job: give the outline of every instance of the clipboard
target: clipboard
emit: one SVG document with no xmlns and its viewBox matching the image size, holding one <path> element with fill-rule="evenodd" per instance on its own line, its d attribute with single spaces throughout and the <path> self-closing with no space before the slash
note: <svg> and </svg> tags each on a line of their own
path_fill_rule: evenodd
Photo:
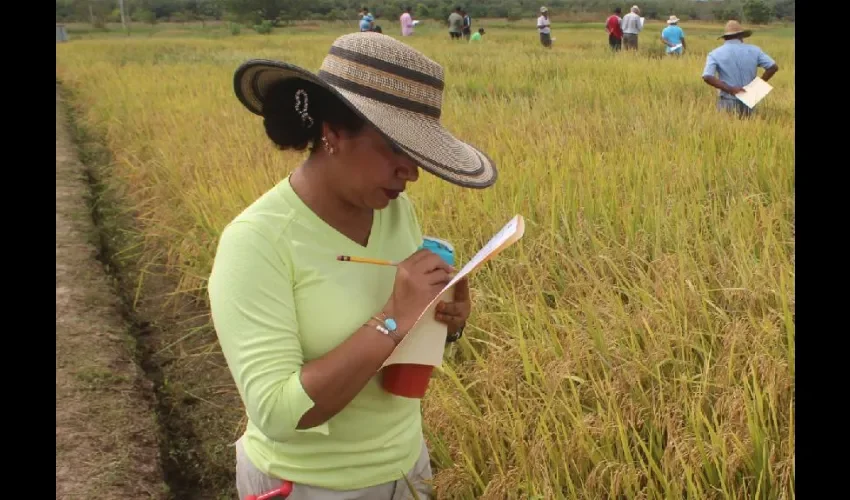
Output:
<svg viewBox="0 0 850 500">
<path fill-rule="evenodd" d="M 476 253 L 458 273 L 429 304 L 419 317 L 411 330 L 399 344 L 389 358 L 383 363 L 382 368 L 394 364 L 413 364 L 441 366 L 444 354 L 446 335 L 446 325 L 435 320 L 435 309 L 440 302 L 453 300 L 455 283 L 478 270 L 484 264 L 520 239 L 524 234 L 524 218 L 520 215 L 516 215 Z"/>
</svg>

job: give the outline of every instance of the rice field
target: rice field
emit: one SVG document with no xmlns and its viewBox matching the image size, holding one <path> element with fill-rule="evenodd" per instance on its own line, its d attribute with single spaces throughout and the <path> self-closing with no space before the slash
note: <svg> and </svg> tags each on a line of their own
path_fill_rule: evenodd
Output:
<svg viewBox="0 0 850 500">
<path fill-rule="evenodd" d="M 718 45 L 722 25 L 683 23 L 689 50 L 681 59 L 664 58 L 658 38 L 662 24 L 647 24 L 638 54 L 610 54 L 602 24 L 554 24 L 554 49 L 540 48 L 532 19 L 514 23 L 488 21 L 484 41 L 477 45 L 450 42 L 442 27 L 424 25 L 408 42 L 445 67 L 447 82 L 442 121 L 452 132 L 487 151 L 500 166 L 498 185 L 483 191 L 462 190 L 425 175 L 409 190 L 425 232 L 452 241 L 464 262 L 515 213 L 525 216 L 526 237 L 473 277 L 474 314 L 461 342 L 447 351 L 447 363 L 432 383 L 423 405 L 439 498 L 465 499 L 658 498 L 795 498 L 795 311 L 794 175 L 795 59 L 793 27 L 762 28 L 748 41 L 762 47 L 781 67 L 754 120 L 735 120 L 714 110 L 714 91 L 700 79 L 707 52 Z M 136 224 L 120 229 L 133 244 L 124 250 L 140 268 L 164 264 L 175 294 L 196 300 L 204 313 L 205 287 L 220 230 L 235 215 L 299 164 L 301 155 L 276 151 L 263 134 L 261 122 L 241 107 L 232 92 L 232 72 L 241 61 L 255 57 L 282 59 L 317 70 L 332 40 L 351 28 L 337 24 L 292 27 L 268 36 L 214 32 L 154 36 L 96 37 L 57 45 L 57 77 L 72 94 L 78 124 L 108 152 L 105 180 Z M 244 423 L 234 387 L 211 384 L 210 375 L 225 384 L 229 377 L 209 328 L 178 327 L 159 347 L 172 361 L 164 370 L 172 391 L 184 391 L 201 401 L 182 413 L 200 443 L 195 461 L 201 481 L 231 495 L 232 443 Z M 395 34 L 394 23 L 384 22 L 384 33 Z"/>
</svg>

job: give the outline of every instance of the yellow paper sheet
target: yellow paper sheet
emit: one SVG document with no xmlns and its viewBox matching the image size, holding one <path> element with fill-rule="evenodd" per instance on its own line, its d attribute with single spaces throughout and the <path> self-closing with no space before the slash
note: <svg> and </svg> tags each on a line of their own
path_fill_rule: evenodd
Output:
<svg viewBox="0 0 850 500">
<path fill-rule="evenodd" d="M 518 214 L 510 221 L 462 268 L 452 280 L 422 313 L 412 329 L 382 366 L 405 363 L 438 366 L 442 364 L 447 332 L 447 326 L 435 319 L 435 308 L 439 302 L 452 300 L 454 295 L 454 286 L 459 280 L 473 272 L 489 260 L 521 238 L 524 233 L 524 219 Z"/>
</svg>

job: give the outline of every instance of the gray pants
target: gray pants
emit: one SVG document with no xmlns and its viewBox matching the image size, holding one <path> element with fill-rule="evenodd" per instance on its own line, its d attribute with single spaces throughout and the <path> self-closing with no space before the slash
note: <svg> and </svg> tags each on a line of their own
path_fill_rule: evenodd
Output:
<svg viewBox="0 0 850 500">
<path fill-rule="evenodd" d="M 752 115 L 752 110 L 742 102 L 736 98 L 719 97 L 717 103 L 718 110 L 724 111 L 737 114 L 740 117 L 748 117 Z"/>
<path fill-rule="evenodd" d="M 627 50 L 638 50 L 638 35 L 636 34 L 624 33 L 622 39 L 623 47 Z"/>
<path fill-rule="evenodd" d="M 410 492 L 406 481 L 402 477 L 398 480 L 358 490 L 338 491 L 296 483 L 286 500 L 406 500 L 415 498 Z M 241 438 L 236 444 L 236 483 L 239 499 L 243 500 L 249 495 L 259 495 L 280 487 L 283 480 L 267 476 L 253 465 L 245 453 Z M 430 482 L 432 475 L 429 455 L 426 445 L 423 440 L 421 453 L 419 458 L 407 477 L 421 500 L 432 500 L 434 494 Z"/>
</svg>

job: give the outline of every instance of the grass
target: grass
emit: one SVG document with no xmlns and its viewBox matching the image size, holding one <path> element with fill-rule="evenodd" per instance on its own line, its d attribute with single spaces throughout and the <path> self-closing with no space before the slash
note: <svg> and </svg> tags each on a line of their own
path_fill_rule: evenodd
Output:
<svg viewBox="0 0 850 500">
<path fill-rule="evenodd" d="M 114 287 L 95 256 L 98 237 L 85 198 L 88 188 L 86 172 L 77 160 L 68 132 L 68 121 L 57 93 L 56 132 L 56 232 L 56 498 L 168 498 L 169 492 L 160 469 L 158 424 L 151 400 L 153 393 L 145 376 L 135 363 L 136 353 L 132 335 L 114 293 Z"/>
<path fill-rule="evenodd" d="M 445 66 L 448 79 L 442 120 L 453 132 L 486 150 L 500 163 L 500 181 L 490 191 L 464 191 L 425 175 L 410 191 L 426 233 L 452 240 L 464 262 L 514 213 L 526 216 L 526 237 L 473 278 L 474 313 L 463 340 L 450 351 L 424 402 L 426 432 L 437 471 L 435 481 L 440 498 L 795 498 L 794 317 L 794 39 L 785 27 L 760 29 L 749 42 L 763 47 L 782 67 L 755 119 L 740 121 L 714 112 L 714 92 L 699 79 L 707 52 L 716 46 L 721 25 L 684 24 L 690 51 L 681 59 L 666 59 L 657 40 L 662 24 L 647 24 L 638 54 L 610 54 L 604 30 L 554 27 L 555 48 L 543 51 L 533 28 L 493 24 L 481 45 L 450 43 L 441 26 L 425 26 L 408 42 Z M 301 156 L 276 151 L 264 136 L 260 121 L 241 108 L 232 93 L 232 72 L 241 61 L 253 57 L 284 59 L 317 70 L 331 41 L 350 28 L 336 25 L 281 30 L 272 36 L 137 38 L 77 41 L 57 46 L 57 75 L 74 93 L 84 125 L 97 134 L 110 152 L 109 179 L 137 219 L 132 254 L 142 267 L 164 262 L 177 295 L 204 303 L 204 286 L 224 224 L 299 164 Z M 190 412 L 204 451 L 197 460 L 210 470 L 232 470 L 232 457 L 226 446 L 241 429 L 243 410 L 233 407 L 235 388 L 216 386 L 228 378 L 210 328 L 185 328 L 162 340 L 161 350 L 172 356 L 166 375 L 202 402 Z"/>
</svg>

